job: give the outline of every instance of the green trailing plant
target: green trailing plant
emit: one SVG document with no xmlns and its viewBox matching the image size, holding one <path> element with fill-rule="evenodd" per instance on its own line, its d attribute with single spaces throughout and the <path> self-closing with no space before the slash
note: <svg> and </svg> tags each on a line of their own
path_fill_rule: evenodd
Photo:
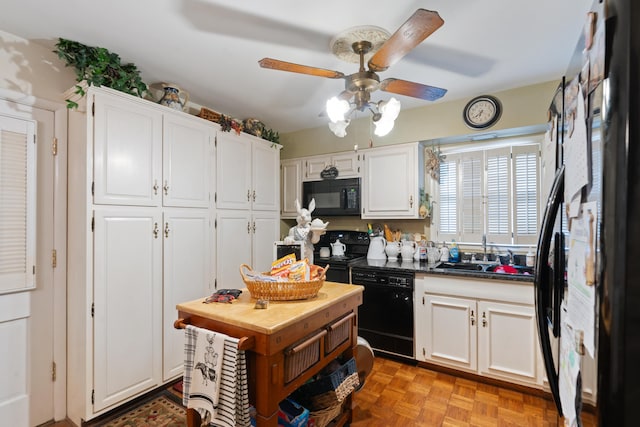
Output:
<svg viewBox="0 0 640 427">
<path fill-rule="evenodd" d="M 263 129 L 261 137 L 264 139 L 274 143 L 279 143 L 279 133 L 273 130 L 268 128 Z"/>
<path fill-rule="evenodd" d="M 140 97 L 144 95 L 148 88 L 141 78 L 139 70 L 133 63 L 122 64 L 119 55 L 111 52 L 105 48 L 88 46 L 75 41 L 59 38 L 55 46 L 56 48 L 53 52 L 57 54 L 59 58 L 65 62 L 66 66 L 71 66 L 75 68 L 77 82 L 86 81 L 88 85 L 105 86 L 122 92 Z M 85 93 L 83 86 L 75 85 L 76 93 L 84 97 Z M 71 100 L 67 100 L 67 108 L 75 108 L 79 105 Z"/>
</svg>

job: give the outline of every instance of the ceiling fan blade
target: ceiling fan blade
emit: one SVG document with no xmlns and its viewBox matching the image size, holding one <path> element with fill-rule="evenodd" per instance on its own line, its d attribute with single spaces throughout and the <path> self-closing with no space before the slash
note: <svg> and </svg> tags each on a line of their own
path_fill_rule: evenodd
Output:
<svg viewBox="0 0 640 427">
<path fill-rule="evenodd" d="M 389 78 L 381 81 L 379 88 L 384 91 L 413 97 L 431 101 L 434 101 L 442 97 L 448 91 L 445 89 L 399 79 Z"/>
<path fill-rule="evenodd" d="M 292 72 L 335 79 L 344 77 L 345 75 L 340 72 L 302 65 L 282 61 L 270 58 L 264 58 L 259 61 L 259 65 L 263 68 Z"/>
<path fill-rule="evenodd" d="M 444 22 L 437 12 L 423 9 L 418 9 L 382 46 L 370 59 L 368 63 L 369 69 L 375 72 L 384 71 L 403 57 L 430 35 L 444 24 Z"/>
</svg>

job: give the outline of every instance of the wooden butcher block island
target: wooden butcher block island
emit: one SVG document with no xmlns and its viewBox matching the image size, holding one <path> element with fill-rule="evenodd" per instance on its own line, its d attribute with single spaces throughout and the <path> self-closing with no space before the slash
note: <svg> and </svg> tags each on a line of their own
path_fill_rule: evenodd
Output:
<svg viewBox="0 0 640 427">
<path fill-rule="evenodd" d="M 337 357 L 341 355 L 347 359 L 353 357 L 357 343 L 357 310 L 362 301 L 363 286 L 326 282 L 315 298 L 296 301 L 271 301 L 266 309 L 255 309 L 255 301 L 246 288 L 234 303 L 203 303 L 204 298 L 177 305 L 179 319 L 175 323 L 177 328 L 189 324 L 241 339 L 240 348 L 246 350 L 250 401 L 255 406 L 257 426 L 277 426 L 278 404 Z M 351 422 L 351 395 L 343 404 L 343 411 L 336 425 L 343 425 Z M 200 417 L 196 411 L 189 409 L 186 414 L 188 427 L 200 427 Z"/>
</svg>

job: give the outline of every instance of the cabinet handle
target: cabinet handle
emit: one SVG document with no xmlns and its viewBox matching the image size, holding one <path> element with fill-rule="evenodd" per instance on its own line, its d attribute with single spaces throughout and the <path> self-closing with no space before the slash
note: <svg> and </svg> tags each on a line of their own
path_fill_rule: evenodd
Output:
<svg viewBox="0 0 640 427">
<path fill-rule="evenodd" d="M 487 323 L 486 314 L 487 313 L 483 312 L 482 317 L 482 326 L 485 327 L 486 327 L 488 322 Z"/>
<path fill-rule="evenodd" d="M 248 221 L 247 226 L 247 233 L 250 234 L 251 230 L 251 225 L 250 221 Z"/>
<path fill-rule="evenodd" d="M 169 233 L 170 231 L 168 221 L 167 223 L 166 221 L 164 230 L 165 238 L 168 238 L 169 237 Z"/>
<path fill-rule="evenodd" d="M 247 201 L 249 202 L 251 197 L 251 193 L 249 189 L 247 191 Z"/>
<path fill-rule="evenodd" d="M 253 190 L 252 197 L 253 202 L 255 202 L 256 198 L 256 194 L 255 190 Z"/>
<path fill-rule="evenodd" d="M 256 225 L 255 220 L 253 223 L 252 230 L 255 235 L 256 229 Z"/>
<path fill-rule="evenodd" d="M 413 196 L 411 195 L 409 200 L 410 206 L 411 209 L 413 206 Z"/>
<path fill-rule="evenodd" d="M 154 180 L 153 191 L 154 189 L 154 195 L 157 195 L 158 194 L 158 190 L 159 186 L 158 185 L 157 180 Z"/>
<path fill-rule="evenodd" d="M 163 188 L 164 190 L 164 194 L 167 195 L 168 195 L 169 186 L 167 181 L 165 179 L 165 183 Z"/>
<path fill-rule="evenodd" d="M 154 224 L 153 234 L 155 239 L 156 238 L 157 239 L 159 235 L 159 231 L 158 224 L 156 221 Z"/>
<path fill-rule="evenodd" d="M 473 326 L 475 326 L 475 317 L 474 310 L 471 310 L 471 314 L 470 319 L 472 327 Z"/>
</svg>

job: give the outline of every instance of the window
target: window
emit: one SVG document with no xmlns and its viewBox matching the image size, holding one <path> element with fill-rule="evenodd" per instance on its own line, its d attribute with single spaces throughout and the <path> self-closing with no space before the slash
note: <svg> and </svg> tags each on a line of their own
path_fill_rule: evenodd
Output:
<svg viewBox="0 0 640 427">
<path fill-rule="evenodd" d="M 455 241 L 470 243 L 481 243 L 483 234 L 487 236 L 487 242 L 506 245 L 536 245 L 539 217 L 539 142 L 541 136 L 524 140 L 511 140 L 471 149 L 462 147 L 444 152 L 446 157 L 440 166 L 440 184 L 435 184 L 434 239 L 438 241 Z"/>
<path fill-rule="evenodd" d="M 35 126 L 33 122 L 2 116 L 0 116 L 0 293 L 27 289 L 35 286 L 34 270 L 35 260 L 35 156 L 34 131 Z"/>
</svg>

